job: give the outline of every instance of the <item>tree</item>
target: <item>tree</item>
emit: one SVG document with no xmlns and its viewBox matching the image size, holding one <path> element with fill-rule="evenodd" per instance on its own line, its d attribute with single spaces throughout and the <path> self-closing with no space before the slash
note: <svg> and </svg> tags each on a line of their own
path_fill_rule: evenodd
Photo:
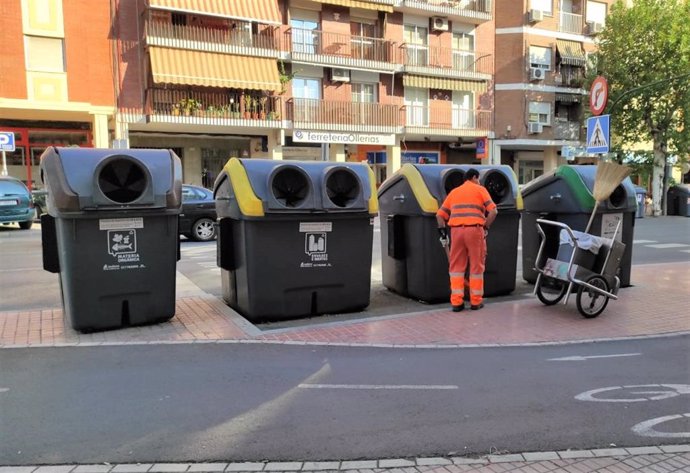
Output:
<svg viewBox="0 0 690 473">
<path fill-rule="evenodd" d="M 624 148 L 642 142 L 653 142 L 653 166 L 651 192 L 654 216 L 665 215 L 669 157 L 674 157 L 685 160 L 690 150 L 690 0 L 635 0 L 629 9 L 619 0 L 612 7 L 606 21 L 606 27 L 598 38 L 597 73 L 605 77 L 610 85 L 608 112 L 615 105 L 611 119 L 611 134 Z"/>
</svg>

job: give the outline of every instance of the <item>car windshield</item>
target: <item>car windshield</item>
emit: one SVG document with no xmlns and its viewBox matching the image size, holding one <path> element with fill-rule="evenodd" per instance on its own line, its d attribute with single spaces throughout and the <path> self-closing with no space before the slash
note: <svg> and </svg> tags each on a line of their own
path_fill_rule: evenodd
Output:
<svg viewBox="0 0 690 473">
<path fill-rule="evenodd" d="M 18 182 L 6 180 L 0 180 L 0 193 L 7 195 L 14 194 L 27 195 L 28 191 L 24 185 Z"/>
</svg>

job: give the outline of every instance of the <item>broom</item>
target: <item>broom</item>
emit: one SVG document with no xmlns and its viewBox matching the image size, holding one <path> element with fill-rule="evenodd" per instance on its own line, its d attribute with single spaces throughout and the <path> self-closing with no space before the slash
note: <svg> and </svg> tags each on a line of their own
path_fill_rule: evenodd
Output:
<svg viewBox="0 0 690 473">
<path fill-rule="evenodd" d="M 608 198 L 623 180 L 631 173 L 631 169 L 625 166 L 612 162 L 601 162 L 597 167 L 593 192 L 593 196 L 596 201 L 590 218 L 584 233 L 588 233 L 595 217 L 597 209 L 600 203 Z"/>
</svg>

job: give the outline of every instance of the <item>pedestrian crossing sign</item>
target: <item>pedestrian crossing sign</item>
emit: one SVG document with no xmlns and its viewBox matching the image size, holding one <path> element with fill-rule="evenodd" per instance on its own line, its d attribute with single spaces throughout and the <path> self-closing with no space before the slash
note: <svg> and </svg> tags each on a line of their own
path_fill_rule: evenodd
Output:
<svg viewBox="0 0 690 473">
<path fill-rule="evenodd" d="M 588 154 L 594 154 L 609 153 L 609 148 L 610 138 L 609 134 L 610 130 L 610 115 L 603 115 L 587 118 L 587 131 L 586 146 Z"/>
</svg>

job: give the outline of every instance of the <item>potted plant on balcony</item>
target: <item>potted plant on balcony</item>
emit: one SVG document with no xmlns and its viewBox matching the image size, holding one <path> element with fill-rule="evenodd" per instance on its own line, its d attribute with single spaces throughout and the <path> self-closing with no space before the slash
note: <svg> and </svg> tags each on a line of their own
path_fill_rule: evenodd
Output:
<svg viewBox="0 0 690 473">
<path fill-rule="evenodd" d="M 196 113 L 202 106 L 201 102 L 195 99 L 191 98 L 184 98 L 178 102 L 179 108 L 181 109 L 185 116 L 189 116 Z"/>
<path fill-rule="evenodd" d="M 267 113 L 266 110 L 266 105 L 269 97 L 263 96 L 259 98 L 259 118 L 265 121 Z"/>
<path fill-rule="evenodd" d="M 254 102 L 253 98 L 249 95 L 245 95 L 244 98 L 244 117 L 245 119 L 249 119 L 251 118 L 251 114 Z"/>
</svg>

